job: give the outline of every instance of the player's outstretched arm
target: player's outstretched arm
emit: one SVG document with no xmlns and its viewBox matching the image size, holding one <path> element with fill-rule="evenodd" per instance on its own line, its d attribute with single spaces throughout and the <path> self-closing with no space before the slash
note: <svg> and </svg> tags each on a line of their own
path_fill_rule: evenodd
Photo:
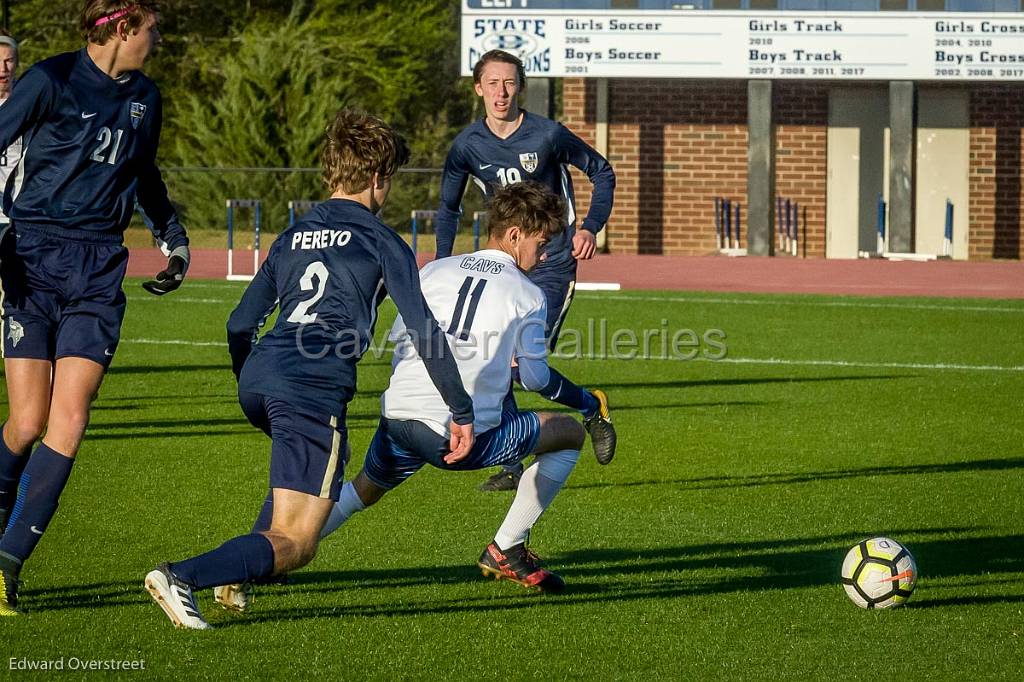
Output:
<svg viewBox="0 0 1024 682">
<path fill-rule="evenodd" d="M 546 318 L 546 306 L 542 300 L 538 307 L 526 317 L 517 334 L 515 357 L 518 368 L 520 382 L 525 389 L 539 394 L 543 397 L 586 414 L 597 408 L 597 402 L 593 395 L 571 381 L 549 366 L 547 360 L 547 345 L 545 336 Z"/>
<path fill-rule="evenodd" d="M 471 426 L 474 418 L 472 400 L 465 389 L 453 353 L 447 340 L 432 314 L 422 294 L 415 258 L 407 245 L 395 234 L 393 238 L 381 246 L 381 264 L 385 286 L 402 317 L 411 342 L 422 360 L 432 382 L 451 411 L 453 424 Z"/>
<path fill-rule="evenodd" d="M 449 152 L 444 167 L 441 183 L 441 198 L 435 222 L 436 251 L 435 258 L 444 258 L 452 255 L 458 224 L 462 214 L 462 201 L 469 175 L 456 143 Z"/>
<path fill-rule="evenodd" d="M 162 108 L 158 99 L 150 120 L 145 123 L 152 126 L 152 148 L 147 150 L 145 160 L 140 164 L 137 181 L 137 200 L 143 211 L 145 222 L 168 259 L 167 267 L 141 286 L 154 295 L 164 295 L 180 287 L 187 272 L 190 261 L 189 241 L 185 229 L 180 222 L 176 211 L 168 198 L 167 190 L 155 160 L 162 123 Z"/>
<path fill-rule="evenodd" d="M 615 185 L 616 181 L 614 171 L 608 161 L 599 153 L 566 128 L 559 124 L 556 144 L 560 161 L 575 166 L 585 173 L 593 186 L 589 210 L 573 240 L 573 256 L 584 260 L 592 257 L 596 244 L 595 236 L 608 222 L 613 205 Z"/>
<path fill-rule="evenodd" d="M 271 253 L 247 288 L 237 306 L 231 314 L 227 323 L 227 340 L 232 363 L 232 369 L 237 379 L 247 358 L 251 352 L 259 330 L 276 307 L 278 302 L 278 298 L 272 270 L 272 257 L 274 253 L 273 247 Z"/>
</svg>

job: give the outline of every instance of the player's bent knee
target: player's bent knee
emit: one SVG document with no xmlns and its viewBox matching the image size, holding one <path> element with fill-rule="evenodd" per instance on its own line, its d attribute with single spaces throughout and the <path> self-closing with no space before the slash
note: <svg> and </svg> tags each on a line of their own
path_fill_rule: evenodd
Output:
<svg viewBox="0 0 1024 682">
<path fill-rule="evenodd" d="M 41 436 L 45 427 L 46 415 L 17 415 L 12 412 L 3 431 L 3 436 L 7 445 L 14 453 L 25 453 Z"/>
<path fill-rule="evenodd" d="M 582 425 L 573 417 L 565 414 L 548 412 L 542 412 L 538 414 L 541 425 L 540 435 L 534 450 L 534 454 L 566 449 L 580 450 L 585 441 L 586 433 Z"/>
</svg>

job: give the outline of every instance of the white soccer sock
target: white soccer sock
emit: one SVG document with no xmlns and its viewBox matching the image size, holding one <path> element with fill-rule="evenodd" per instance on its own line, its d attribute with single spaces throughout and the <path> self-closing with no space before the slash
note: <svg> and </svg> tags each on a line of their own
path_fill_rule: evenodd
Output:
<svg viewBox="0 0 1024 682">
<path fill-rule="evenodd" d="M 341 491 L 339 500 L 333 507 L 320 535 L 321 540 L 336 530 L 342 525 L 355 513 L 364 510 L 365 506 L 350 480 L 344 484 Z"/>
<path fill-rule="evenodd" d="M 515 498 L 503 522 L 495 535 L 494 541 L 500 550 L 504 550 L 526 541 L 530 530 L 550 504 L 569 476 L 580 454 L 578 450 L 564 450 L 538 455 L 536 463 L 526 469 L 520 480 Z"/>
</svg>

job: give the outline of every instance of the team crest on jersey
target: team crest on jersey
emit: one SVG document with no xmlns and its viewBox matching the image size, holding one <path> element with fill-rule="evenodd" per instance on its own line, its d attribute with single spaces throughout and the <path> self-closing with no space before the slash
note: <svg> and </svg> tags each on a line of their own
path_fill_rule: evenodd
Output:
<svg viewBox="0 0 1024 682">
<path fill-rule="evenodd" d="M 130 116 L 133 129 L 137 129 L 141 123 L 148 107 L 142 103 L 132 102 L 130 108 Z"/>
<path fill-rule="evenodd" d="M 519 155 L 521 165 L 526 172 L 532 173 L 536 170 L 538 163 L 538 154 L 534 152 L 529 153 L 524 153 Z"/>
<path fill-rule="evenodd" d="M 24 329 L 22 325 L 14 319 L 12 318 L 8 320 L 8 339 L 10 339 L 12 343 L 12 347 L 16 347 L 20 341 L 24 336 Z"/>
</svg>

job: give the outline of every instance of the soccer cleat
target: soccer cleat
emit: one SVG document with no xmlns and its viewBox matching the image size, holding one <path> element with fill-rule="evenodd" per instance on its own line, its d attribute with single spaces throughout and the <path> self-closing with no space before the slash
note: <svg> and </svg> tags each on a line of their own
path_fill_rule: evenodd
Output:
<svg viewBox="0 0 1024 682">
<path fill-rule="evenodd" d="M 485 548 L 478 562 L 484 576 L 492 576 L 497 580 L 508 580 L 529 588 L 535 588 L 547 593 L 561 593 L 565 588 L 565 584 L 560 576 L 541 567 L 539 557 L 522 543 L 503 551 L 498 548 L 496 544 L 492 543 Z"/>
<path fill-rule="evenodd" d="M 592 390 L 592 395 L 599 401 L 599 409 L 594 415 L 584 420 L 584 426 L 590 435 L 596 459 L 602 466 L 610 463 L 615 455 L 617 440 L 617 436 L 611 420 L 608 398 L 605 392 L 600 390 Z"/>
<path fill-rule="evenodd" d="M 18 587 L 19 581 L 15 572 L 0 567 L 0 617 L 20 615 L 21 612 L 17 609 L 18 599 Z"/>
<path fill-rule="evenodd" d="M 195 600 L 191 587 L 186 583 L 180 580 L 170 571 L 168 563 L 163 563 L 146 575 L 145 580 L 145 588 L 177 628 L 203 630 L 211 628 L 210 624 L 203 619 Z"/>
<path fill-rule="evenodd" d="M 246 611 L 249 605 L 249 597 L 251 586 L 249 583 L 227 585 L 214 587 L 214 599 L 220 606 L 226 610 L 238 613 L 242 613 Z"/>
<path fill-rule="evenodd" d="M 522 474 L 522 469 L 513 471 L 503 469 L 489 478 L 484 483 L 480 485 L 479 490 L 484 492 L 503 491 L 516 491 Z"/>
</svg>

